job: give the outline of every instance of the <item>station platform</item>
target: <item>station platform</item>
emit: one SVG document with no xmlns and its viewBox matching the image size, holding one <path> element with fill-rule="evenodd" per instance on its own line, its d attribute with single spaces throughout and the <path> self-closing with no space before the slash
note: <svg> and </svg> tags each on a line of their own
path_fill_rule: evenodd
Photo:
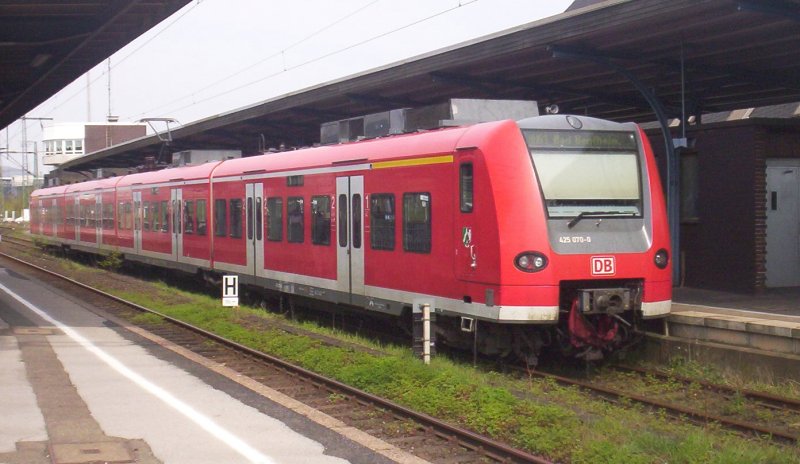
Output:
<svg viewBox="0 0 800 464">
<path fill-rule="evenodd" d="M 220 373 L 213 365 L 207 365 L 135 333 L 90 310 L 85 303 L 6 268 L 0 267 L 0 446 L 0 464 L 161 463 L 323 463 L 327 464 L 362 463 L 421 462 L 417 459 L 390 458 L 378 442 L 357 441 L 321 418 L 324 414 L 318 411 L 305 412 L 300 407 L 253 389 L 236 376 Z"/>
<path fill-rule="evenodd" d="M 649 337 L 650 345 L 649 355 L 663 360 L 677 355 L 717 366 L 723 371 L 729 370 L 766 380 L 785 380 L 800 381 L 800 298 L 800 287 L 768 289 L 760 294 L 739 294 L 688 288 L 677 288 L 673 290 L 673 301 L 672 312 L 665 322 L 663 336 L 654 335 Z"/>
</svg>

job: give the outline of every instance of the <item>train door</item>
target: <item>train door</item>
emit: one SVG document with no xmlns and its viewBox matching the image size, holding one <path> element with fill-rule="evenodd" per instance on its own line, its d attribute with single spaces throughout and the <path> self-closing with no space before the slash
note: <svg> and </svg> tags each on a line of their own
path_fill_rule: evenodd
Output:
<svg viewBox="0 0 800 464">
<path fill-rule="evenodd" d="M 142 220 L 141 222 L 142 196 L 141 191 L 132 191 L 133 211 L 133 230 L 134 248 L 138 254 L 142 251 Z"/>
<path fill-rule="evenodd" d="M 81 221 L 82 217 L 81 212 L 80 195 L 76 195 L 74 198 L 74 216 L 73 220 L 75 233 L 74 238 L 76 241 L 80 241 L 80 237 Z"/>
<path fill-rule="evenodd" d="M 800 286 L 800 163 L 796 160 L 777 160 L 768 160 L 767 175 L 767 194 L 766 285 L 770 287 L 779 287 Z"/>
<path fill-rule="evenodd" d="M 364 195 L 363 176 L 337 177 L 336 189 L 338 214 L 337 223 L 337 289 L 351 294 L 350 302 L 353 302 L 352 295 L 365 295 L 364 281 L 363 214 Z"/>
<path fill-rule="evenodd" d="M 474 154 L 469 153 L 459 155 L 457 187 L 456 191 L 458 196 L 455 222 L 456 232 L 461 243 L 456 245 L 455 274 L 460 279 L 470 281 L 475 280 L 478 266 L 478 244 L 483 237 L 480 224 L 477 219 L 478 215 L 474 212 Z"/>
<path fill-rule="evenodd" d="M 51 229 L 51 233 L 52 237 L 58 237 L 58 230 L 61 223 L 61 212 L 58 206 L 57 199 L 52 199 L 51 202 L 50 211 L 53 213 L 50 215 Z"/>
<path fill-rule="evenodd" d="M 171 210 L 170 208 L 172 219 L 172 256 L 177 262 L 183 254 L 182 216 L 182 189 L 172 189 L 171 192 Z"/>
<path fill-rule="evenodd" d="M 246 226 L 247 248 L 246 253 L 248 270 L 257 276 L 262 275 L 264 268 L 264 245 L 263 241 L 264 227 L 263 218 L 264 214 L 263 199 L 263 183 L 246 184 Z"/>
<path fill-rule="evenodd" d="M 96 244 L 99 248 L 102 244 L 102 233 L 103 235 L 102 222 L 103 217 L 102 214 L 102 194 L 98 193 L 95 197 L 95 201 L 93 219 L 94 219 L 95 231 Z"/>
</svg>

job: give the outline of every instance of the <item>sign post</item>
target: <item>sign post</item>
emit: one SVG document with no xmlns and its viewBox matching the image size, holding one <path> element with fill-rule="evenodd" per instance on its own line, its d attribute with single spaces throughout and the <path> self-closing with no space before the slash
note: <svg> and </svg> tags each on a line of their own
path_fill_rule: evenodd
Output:
<svg viewBox="0 0 800 464">
<path fill-rule="evenodd" d="M 239 306 L 238 289 L 238 275 L 223 275 L 222 298 L 222 305 L 225 307 L 235 307 Z"/>
</svg>

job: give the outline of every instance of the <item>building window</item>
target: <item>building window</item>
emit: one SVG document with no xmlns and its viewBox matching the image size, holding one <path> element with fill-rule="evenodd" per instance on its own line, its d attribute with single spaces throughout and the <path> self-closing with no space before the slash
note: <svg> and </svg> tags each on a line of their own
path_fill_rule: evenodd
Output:
<svg viewBox="0 0 800 464">
<path fill-rule="evenodd" d="M 330 245 L 331 231 L 331 198 L 328 196 L 312 196 L 311 200 L 312 216 L 312 243 L 319 245 Z"/>
<path fill-rule="evenodd" d="M 282 241 L 282 233 L 283 229 L 282 218 L 282 198 L 278 197 L 267 198 L 267 239 L 271 241 Z"/>
<path fill-rule="evenodd" d="M 372 249 L 383 250 L 394 250 L 395 246 L 395 196 L 392 194 L 372 194 L 370 197 L 370 240 Z"/>
<path fill-rule="evenodd" d="M 222 199 L 216 199 L 214 205 L 214 232 L 215 236 L 221 237 L 225 237 L 227 234 L 227 226 L 226 222 L 227 212 L 227 204 L 226 200 Z"/>
<path fill-rule="evenodd" d="M 405 251 L 421 253 L 430 253 L 431 249 L 431 197 L 429 193 L 405 193 L 403 196 L 403 243 Z"/>
<path fill-rule="evenodd" d="M 291 243 L 302 243 L 304 240 L 304 216 L 303 211 L 304 202 L 302 197 L 287 197 L 287 240 Z"/>
</svg>

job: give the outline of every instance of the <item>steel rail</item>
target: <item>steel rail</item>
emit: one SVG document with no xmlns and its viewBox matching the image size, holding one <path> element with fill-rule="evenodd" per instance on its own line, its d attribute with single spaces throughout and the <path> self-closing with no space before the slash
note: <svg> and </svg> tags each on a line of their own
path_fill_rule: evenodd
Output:
<svg viewBox="0 0 800 464">
<path fill-rule="evenodd" d="M 743 397 L 769 404 L 769 405 L 794 411 L 800 412 L 800 400 L 778 396 L 773 394 L 746 389 L 739 389 L 698 379 L 693 379 L 685 377 L 637 367 L 624 365 L 619 365 L 612 368 L 622 371 L 634 372 L 645 375 L 651 375 L 660 379 L 667 380 L 677 380 L 686 384 L 695 384 L 701 386 L 706 390 L 735 395 L 740 395 Z"/>
<path fill-rule="evenodd" d="M 529 374 L 542 378 L 550 378 L 563 385 L 576 386 L 584 390 L 596 393 L 604 397 L 616 400 L 623 399 L 629 399 L 643 404 L 661 409 L 676 417 L 684 416 L 701 423 L 711 423 L 715 422 L 737 431 L 750 433 L 754 432 L 768 436 L 777 441 L 793 444 L 800 442 L 800 435 L 793 435 L 780 430 L 734 419 L 727 418 L 717 415 L 700 412 L 692 409 L 671 403 L 645 397 L 645 396 L 621 391 L 549 373 L 539 372 L 529 372 Z"/>
<path fill-rule="evenodd" d="M 391 412 L 411 419 L 431 429 L 440 437 L 457 440 L 460 445 L 496 460 L 507 463 L 510 458 L 518 462 L 540 464 L 553 464 L 551 461 L 518 449 L 468 430 L 450 424 L 423 413 L 417 412 L 406 407 L 293 364 L 281 359 L 240 344 L 198 327 L 92 287 L 63 275 L 1 252 L 1 256 L 37 270 L 142 312 L 156 315 L 171 323 L 209 338 L 228 347 L 252 357 L 273 364 L 331 388 L 337 389 L 365 402 L 385 408 Z"/>
</svg>

